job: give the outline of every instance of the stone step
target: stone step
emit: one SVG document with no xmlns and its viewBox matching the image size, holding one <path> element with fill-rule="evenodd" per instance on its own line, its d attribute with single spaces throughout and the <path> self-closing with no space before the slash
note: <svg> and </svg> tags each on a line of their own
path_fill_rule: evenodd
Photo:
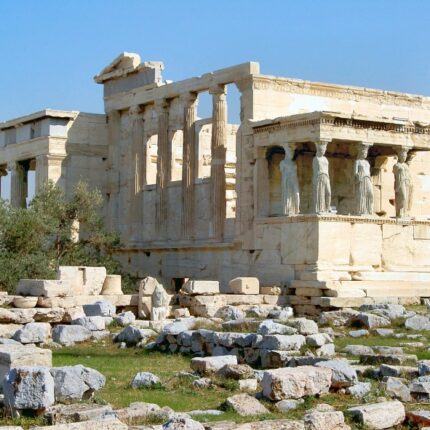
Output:
<svg viewBox="0 0 430 430">
<path fill-rule="evenodd" d="M 364 304 L 377 304 L 375 303 L 383 304 L 401 304 L 405 305 L 420 304 L 420 297 L 408 296 L 409 297 L 387 296 L 383 296 L 379 297 L 363 297 L 359 298 L 349 297 L 311 297 L 311 304 L 315 306 L 328 307 L 342 308 L 349 307 L 359 307 Z"/>
<path fill-rule="evenodd" d="M 389 271 L 385 272 L 377 271 L 360 271 L 356 272 L 352 275 L 352 280 L 365 281 L 398 281 L 425 282 L 429 282 L 430 286 L 430 273 L 426 272 L 409 272 L 401 271 L 397 272 Z"/>
</svg>

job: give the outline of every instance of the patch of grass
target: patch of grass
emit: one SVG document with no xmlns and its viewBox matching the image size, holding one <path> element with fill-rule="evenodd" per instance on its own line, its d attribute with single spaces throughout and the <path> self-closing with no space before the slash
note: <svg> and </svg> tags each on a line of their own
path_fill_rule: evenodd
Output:
<svg viewBox="0 0 430 430">
<path fill-rule="evenodd" d="M 106 376 L 106 386 L 97 393 L 97 399 L 105 401 L 116 408 L 127 407 L 130 403 L 139 401 L 159 404 L 160 408 L 167 405 L 176 411 L 188 411 L 196 409 L 217 409 L 227 396 L 234 394 L 236 389 L 219 387 L 208 390 L 197 390 L 192 384 L 192 378 L 181 378 L 174 376 L 178 371 L 190 371 L 190 358 L 179 354 L 175 355 L 135 348 L 120 349 L 107 340 L 104 345 L 100 343 L 96 344 L 82 344 L 53 351 L 53 366 L 60 366 L 81 364 L 96 369 Z M 160 377 L 162 386 L 145 389 L 133 389 L 130 384 L 137 372 L 149 371 Z"/>
</svg>

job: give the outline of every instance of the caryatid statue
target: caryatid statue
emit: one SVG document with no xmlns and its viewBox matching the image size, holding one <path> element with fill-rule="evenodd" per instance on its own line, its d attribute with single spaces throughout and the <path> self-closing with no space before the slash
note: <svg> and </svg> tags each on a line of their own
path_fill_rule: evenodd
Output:
<svg viewBox="0 0 430 430">
<path fill-rule="evenodd" d="M 313 176 L 312 178 L 314 213 L 325 213 L 330 212 L 331 196 L 331 190 L 329 174 L 329 164 L 328 160 L 325 156 L 327 146 L 327 142 L 321 141 L 316 143 L 316 154 L 313 160 Z"/>
<path fill-rule="evenodd" d="M 369 145 L 361 144 L 354 165 L 354 181 L 356 205 L 355 212 L 358 215 L 371 215 L 373 212 L 373 185 L 370 172 L 370 165 L 367 159 Z"/>
<path fill-rule="evenodd" d="M 409 149 L 405 147 L 401 147 L 398 152 L 398 157 L 397 162 L 393 167 L 393 171 L 395 179 L 394 185 L 395 187 L 395 203 L 396 217 L 401 218 L 408 217 L 412 204 L 413 185 L 409 167 L 406 161 Z"/>
<path fill-rule="evenodd" d="M 285 152 L 285 158 L 280 163 L 282 196 L 282 203 L 283 213 L 288 216 L 299 214 L 300 201 L 299 188 L 296 163 L 293 159 L 294 153 L 293 148 L 288 145 L 283 145 Z"/>
</svg>

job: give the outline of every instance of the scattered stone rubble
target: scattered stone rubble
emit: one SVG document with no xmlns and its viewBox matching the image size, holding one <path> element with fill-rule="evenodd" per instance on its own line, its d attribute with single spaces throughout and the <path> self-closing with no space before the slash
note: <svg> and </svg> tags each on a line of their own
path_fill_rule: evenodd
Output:
<svg viewBox="0 0 430 430">
<path fill-rule="evenodd" d="M 430 360 L 418 360 L 417 356 L 407 352 L 410 348 L 425 349 L 427 345 L 420 333 L 430 330 L 429 315 L 407 311 L 402 305 L 372 304 L 360 308 L 322 312 L 317 321 L 294 316 L 291 308 L 277 304 L 266 306 L 251 303 L 246 306 L 223 302 L 217 307 L 207 302 L 206 311 L 177 312 L 178 318 L 166 318 L 182 308 L 174 308 L 165 301 L 169 296 L 154 278 L 146 278 L 140 285 L 139 297 L 135 307 L 119 305 L 117 300 L 100 295 L 101 276 L 88 286 L 94 300 L 71 308 L 57 307 L 0 308 L 0 374 L 5 408 L 15 414 L 30 410 L 44 415 L 51 429 L 126 429 L 136 420 L 163 421 L 163 425 L 138 427 L 142 429 L 255 429 L 348 430 L 353 423 L 372 429 L 383 429 L 401 425 L 430 426 L 430 414 L 415 405 L 430 403 Z M 190 365 L 194 388 L 202 392 L 227 380 L 235 381 L 240 392 L 229 397 L 215 410 L 176 412 L 169 408 L 142 402 L 133 403 L 124 409 L 115 410 L 110 406 L 91 403 L 90 398 L 107 383 L 105 377 L 96 370 L 81 366 L 52 367 L 52 352 L 46 347 L 62 347 L 85 341 L 101 339 L 109 335 L 122 349 L 139 347 L 192 356 Z M 63 270 L 69 276 L 57 283 L 27 283 L 20 283 L 20 291 L 42 291 L 44 298 L 54 299 L 73 298 L 65 293 L 67 283 L 82 292 L 84 287 L 71 274 L 80 272 Z M 212 281 L 187 281 L 179 295 L 191 301 L 201 297 L 217 297 L 218 285 Z M 222 415 L 226 409 L 256 420 L 248 425 L 199 423 L 196 419 L 201 415 Z M 273 410 L 288 414 L 292 410 L 304 407 L 304 398 L 320 398 L 316 406 L 303 412 L 301 420 L 284 419 L 260 421 L 261 416 L 269 417 Z M 130 388 L 141 389 L 164 386 L 161 376 L 142 370 L 130 382 Z M 352 406 L 344 413 L 325 403 L 323 398 L 329 394 L 350 396 Z M 253 278 L 239 278 L 232 281 L 235 292 L 252 297 L 257 288 Z M 368 336 L 380 336 L 382 345 L 369 346 L 363 343 Z M 337 350 L 334 340 L 348 335 L 352 342 Z M 383 346 L 382 341 L 386 336 L 399 339 L 395 346 Z M 109 328 L 111 323 L 120 328 L 115 335 L 110 334 Z M 142 315 L 155 317 L 155 321 L 141 320 Z M 378 393 L 384 393 L 385 398 L 378 398 Z"/>
</svg>

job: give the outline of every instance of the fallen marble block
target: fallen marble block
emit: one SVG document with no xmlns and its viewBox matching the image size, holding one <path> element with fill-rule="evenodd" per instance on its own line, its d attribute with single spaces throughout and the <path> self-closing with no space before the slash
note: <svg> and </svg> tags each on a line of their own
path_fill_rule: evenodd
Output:
<svg viewBox="0 0 430 430">
<path fill-rule="evenodd" d="M 27 279 L 23 279 L 18 282 L 16 289 L 16 294 L 21 296 L 44 297 L 64 297 L 73 295 L 73 291 L 71 287 L 70 282 L 66 280 L 47 280 Z"/>
<path fill-rule="evenodd" d="M 308 395 L 315 395 L 327 393 L 331 385 L 332 375 L 332 370 L 327 368 L 323 368 L 311 366 L 301 366 L 294 368 L 284 368 L 265 371 L 262 378 L 263 395 L 267 398 L 274 401 L 278 401 L 286 399 L 298 399 Z"/>
<path fill-rule="evenodd" d="M 54 404 L 55 400 L 54 393 L 54 381 L 48 369 L 44 367 L 18 367 L 10 370 L 6 375 L 3 381 L 4 405 L 14 409 L 29 409 L 38 411 L 43 410 Z"/>
<path fill-rule="evenodd" d="M 0 346 L 0 382 L 4 377 L 12 368 L 28 366 L 52 367 L 52 354 L 51 350 L 38 348 L 33 345 L 15 345 L 5 344 Z"/>
</svg>

